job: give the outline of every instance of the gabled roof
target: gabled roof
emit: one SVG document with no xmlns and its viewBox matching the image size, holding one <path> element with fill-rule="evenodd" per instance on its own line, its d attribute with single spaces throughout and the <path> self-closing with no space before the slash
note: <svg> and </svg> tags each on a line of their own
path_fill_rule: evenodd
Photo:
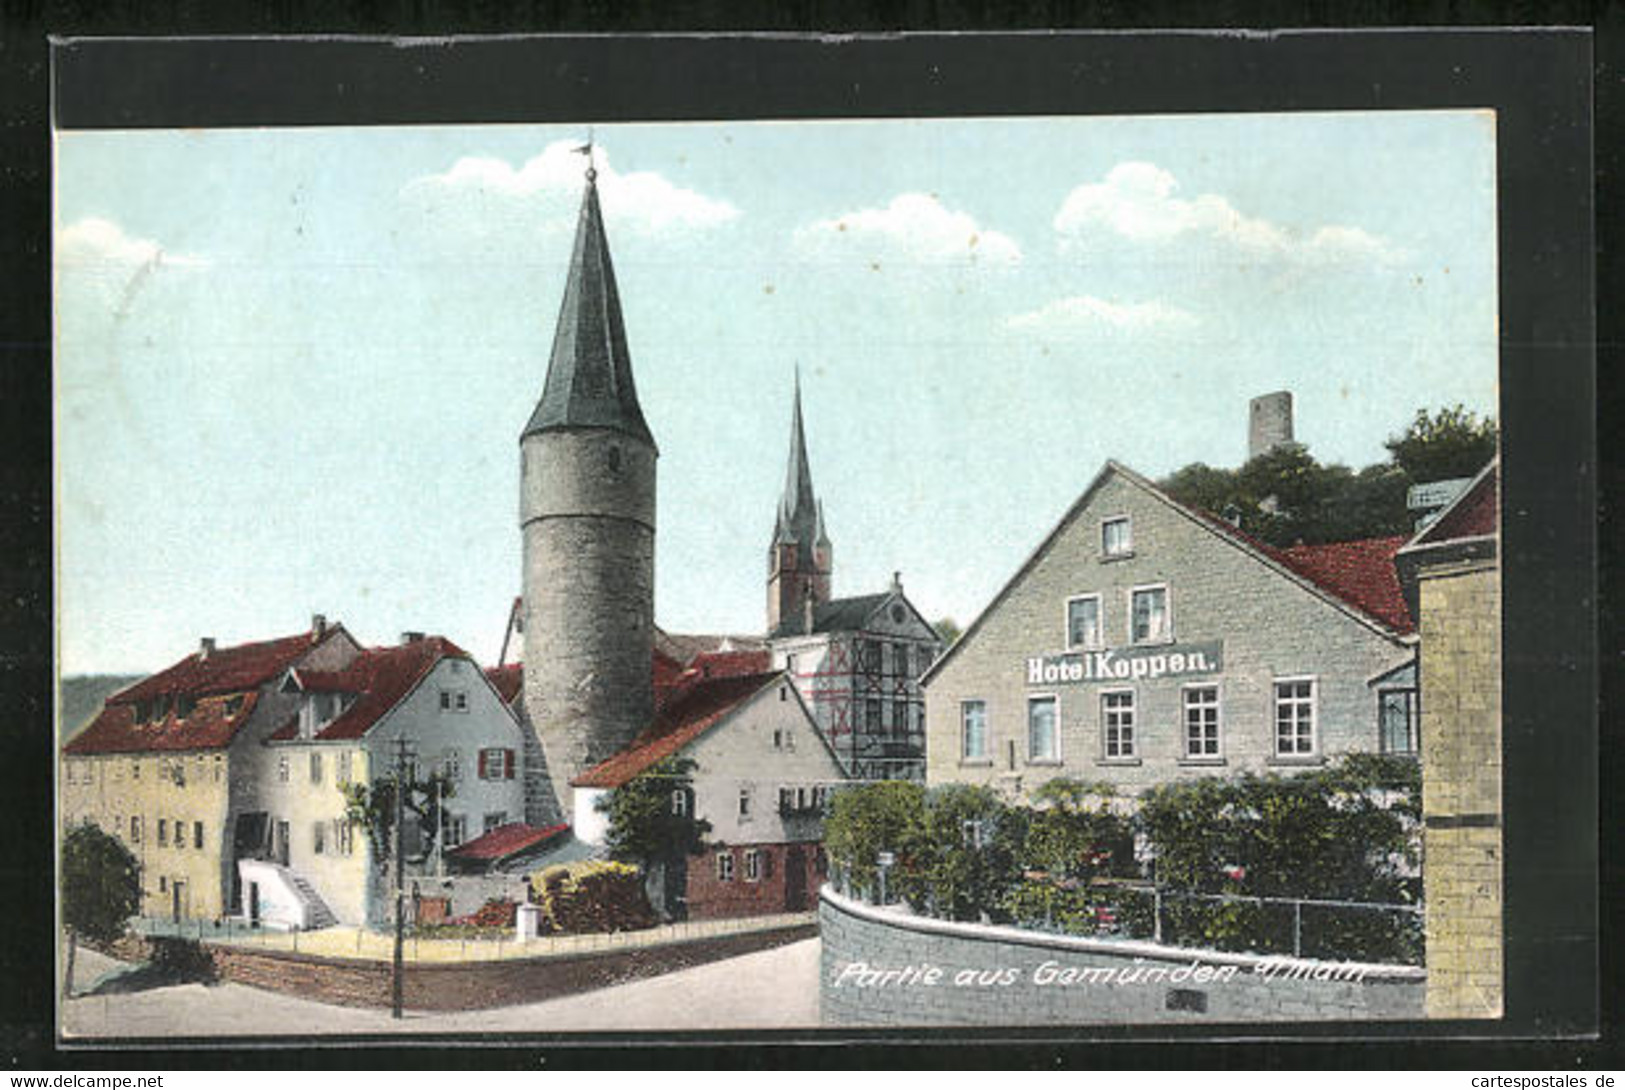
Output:
<svg viewBox="0 0 1625 1090">
<path fill-rule="evenodd" d="M 258 690 L 286 671 L 309 651 L 339 636 L 350 638 L 341 625 L 326 625 L 292 636 L 200 651 L 108 697 L 101 711 L 63 747 L 68 755 L 215 750 L 229 745 L 257 704 Z M 152 709 L 137 708 L 167 698 L 167 707 L 151 716 Z M 179 697 L 196 703 L 184 717 L 179 714 Z M 148 710 L 149 718 L 144 722 L 137 722 L 137 710 Z"/>
<path fill-rule="evenodd" d="M 654 632 L 654 646 L 656 651 L 667 656 L 680 667 L 684 667 L 696 656 L 704 652 L 731 650 L 757 650 L 767 647 L 766 638 L 757 635 L 719 634 L 685 634 L 668 632 L 656 625 Z"/>
<path fill-rule="evenodd" d="M 316 741 L 350 740 L 362 737 L 415 688 L 441 659 L 451 657 L 468 659 L 467 653 L 443 637 L 429 636 L 402 645 L 364 650 L 345 670 L 319 673 L 297 672 L 294 678 L 309 689 L 355 694 L 358 698 L 331 722 L 313 736 Z M 271 741 L 297 741 L 297 718 L 285 724 L 270 736 Z"/>
<path fill-rule="evenodd" d="M 1106 482 L 1114 476 L 1124 480 L 1299 585 L 1381 635 L 1397 641 L 1414 631 L 1414 623 L 1405 607 L 1392 560 L 1404 539 L 1384 538 L 1319 546 L 1300 546 L 1286 550 L 1267 545 L 1212 514 L 1180 503 L 1144 476 L 1109 458 L 1084 491 L 963 633 L 922 675 L 921 683 L 928 683 L 978 631 L 983 623 L 1047 553 L 1052 545 L 1086 508 Z"/>
<path fill-rule="evenodd" d="M 459 858 L 490 862 L 499 861 L 527 850 L 569 831 L 570 825 L 560 824 L 537 828 L 518 821 L 498 827 L 451 850 L 446 854 Z"/>
<path fill-rule="evenodd" d="M 523 689 L 523 667 L 521 663 L 515 663 L 486 668 L 484 672 L 486 677 L 505 704 L 512 705 L 519 697 Z"/>
<path fill-rule="evenodd" d="M 543 393 L 520 439 L 552 429 L 584 427 L 613 429 L 655 445 L 637 399 L 616 283 L 595 184 L 595 172 L 589 169 L 572 256 Z"/>
<path fill-rule="evenodd" d="M 1343 601 L 1380 620 L 1397 633 L 1414 632 L 1415 625 L 1405 602 L 1394 561 L 1395 556 L 1407 539 L 1401 535 L 1370 539 L 1268 550 L 1283 564 Z"/>
<path fill-rule="evenodd" d="M 234 712 L 229 709 L 235 698 L 230 694 L 211 694 L 203 697 L 185 718 L 178 717 L 174 708 L 159 719 L 136 723 L 134 702 L 108 703 L 90 723 L 63 747 L 64 754 L 74 756 L 158 752 L 175 752 L 220 749 L 230 744 L 238 730 L 254 711 L 259 695 L 258 689 L 236 696 L 242 702 Z"/>
<path fill-rule="evenodd" d="M 280 675 L 309 650 L 344 632 L 342 625 L 336 624 L 291 636 L 215 649 L 205 654 L 199 651 L 123 690 L 109 698 L 109 702 L 133 703 L 164 695 L 193 695 L 241 692 L 256 688 Z"/>
<path fill-rule="evenodd" d="M 1473 479 L 1465 490 L 1402 547 L 1405 552 L 1458 541 L 1489 537 L 1497 533 L 1499 498 L 1499 456 L 1490 461 Z"/>
<path fill-rule="evenodd" d="M 860 630 L 890 596 L 890 592 L 832 599 L 815 605 L 811 633 L 822 633 Z M 806 634 L 803 617 L 785 617 L 769 638 L 783 638 Z"/>
<path fill-rule="evenodd" d="M 682 689 L 657 715 L 655 724 L 641 734 L 620 752 L 577 776 L 570 782 L 573 787 L 618 788 L 662 760 L 676 754 L 782 678 L 782 672 L 704 679 Z"/>
</svg>

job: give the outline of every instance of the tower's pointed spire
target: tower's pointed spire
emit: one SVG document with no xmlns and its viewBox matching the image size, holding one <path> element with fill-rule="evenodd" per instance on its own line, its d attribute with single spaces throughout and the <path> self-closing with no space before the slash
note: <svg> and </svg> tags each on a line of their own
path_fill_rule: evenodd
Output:
<svg viewBox="0 0 1625 1090">
<path fill-rule="evenodd" d="M 780 501 L 776 530 L 777 540 L 804 544 L 807 548 L 809 557 L 820 532 L 822 520 L 814 493 L 806 450 L 800 395 L 799 372 L 797 367 L 794 390 L 792 428 L 785 489 Z"/>
<path fill-rule="evenodd" d="M 579 215 L 574 246 L 543 393 L 521 437 L 559 428 L 592 427 L 618 430 L 654 445 L 637 398 L 616 283 L 596 188 L 596 170 L 592 164 L 592 143 L 579 150 L 588 155 L 585 191 Z"/>
</svg>

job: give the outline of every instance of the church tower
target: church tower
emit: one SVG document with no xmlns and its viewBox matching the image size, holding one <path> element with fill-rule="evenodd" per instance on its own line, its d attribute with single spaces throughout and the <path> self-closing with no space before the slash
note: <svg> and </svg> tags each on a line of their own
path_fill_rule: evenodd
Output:
<svg viewBox="0 0 1625 1090">
<path fill-rule="evenodd" d="M 520 518 L 523 543 L 524 698 L 526 711 L 541 741 L 554 791 L 568 814 L 571 778 L 622 749 L 653 721 L 653 598 L 657 447 L 638 404 L 617 290 L 595 184 L 596 172 L 589 164 L 570 266 L 542 396 L 521 436 Z"/>
<path fill-rule="evenodd" d="M 789 458 L 785 488 L 778 507 L 776 524 L 768 559 L 767 634 L 783 635 L 810 630 L 813 610 L 831 598 L 832 546 L 825 528 L 822 509 L 814 495 L 804 436 L 798 373 L 795 383 Z"/>
</svg>

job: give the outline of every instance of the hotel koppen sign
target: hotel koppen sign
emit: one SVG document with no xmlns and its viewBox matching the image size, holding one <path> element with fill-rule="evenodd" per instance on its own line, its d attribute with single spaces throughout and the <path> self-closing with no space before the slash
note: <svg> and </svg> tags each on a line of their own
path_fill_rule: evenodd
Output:
<svg viewBox="0 0 1625 1090">
<path fill-rule="evenodd" d="M 1222 671 L 1222 640 L 1197 643 L 1099 650 L 1030 657 L 1026 660 L 1027 681 L 1028 685 L 1136 680 L 1209 674 Z"/>
</svg>

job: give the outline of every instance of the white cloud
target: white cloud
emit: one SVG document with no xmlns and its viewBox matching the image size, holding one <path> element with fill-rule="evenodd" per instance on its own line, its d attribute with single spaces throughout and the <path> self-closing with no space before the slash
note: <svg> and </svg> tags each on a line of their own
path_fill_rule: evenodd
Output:
<svg viewBox="0 0 1625 1090">
<path fill-rule="evenodd" d="M 948 209 L 935 196 L 906 192 L 894 198 L 887 207 L 861 210 L 807 224 L 797 229 L 792 242 L 800 252 L 811 257 L 831 259 L 843 255 L 862 260 L 898 259 L 915 262 L 1008 265 L 1020 262 L 1021 248 L 1007 235 L 980 227 L 969 214 Z"/>
<path fill-rule="evenodd" d="M 1188 199 L 1177 195 L 1178 183 L 1173 174 L 1149 162 L 1123 162 L 1112 168 L 1103 181 L 1079 186 L 1067 195 L 1053 222 L 1066 244 L 1077 244 L 1090 235 L 1105 232 L 1137 243 L 1156 243 L 1191 238 L 1203 238 L 1226 244 L 1252 258 L 1296 261 L 1311 264 L 1370 261 L 1385 262 L 1401 260 L 1408 256 L 1404 249 L 1358 227 L 1328 225 L 1306 233 L 1243 214 L 1221 196 L 1207 193 Z"/>
<path fill-rule="evenodd" d="M 157 241 L 129 236 L 117 223 L 98 217 L 85 217 L 62 229 L 56 240 L 54 259 L 59 269 L 112 272 L 122 275 L 138 269 L 164 267 L 205 267 L 208 261 L 195 255 L 167 252 Z"/>
<path fill-rule="evenodd" d="M 1159 301 L 1123 303 L 1091 296 L 1074 296 L 1054 301 L 1037 310 L 1013 316 L 1006 321 L 1011 328 L 1047 334 L 1085 334 L 1096 331 L 1144 333 L 1154 330 L 1168 332 L 1184 329 L 1196 325 L 1196 316 L 1182 309 Z"/>
<path fill-rule="evenodd" d="M 447 171 L 414 179 L 403 188 L 404 197 L 436 203 L 446 200 L 483 203 L 492 212 L 512 211 L 527 205 L 536 205 L 545 214 L 572 217 L 583 186 L 584 157 L 574 152 L 574 140 L 553 143 L 517 168 L 501 158 L 479 156 L 461 157 Z M 594 152 L 598 186 L 605 217 L 638 230 L 656 234 L 674 229 L 694 230 L 714 227 L 739 217 L 740 211 L 731 204 L 676 185 L 657 172 L 616 173 L 605 150 L 599 146 Z"/>
</svg>

